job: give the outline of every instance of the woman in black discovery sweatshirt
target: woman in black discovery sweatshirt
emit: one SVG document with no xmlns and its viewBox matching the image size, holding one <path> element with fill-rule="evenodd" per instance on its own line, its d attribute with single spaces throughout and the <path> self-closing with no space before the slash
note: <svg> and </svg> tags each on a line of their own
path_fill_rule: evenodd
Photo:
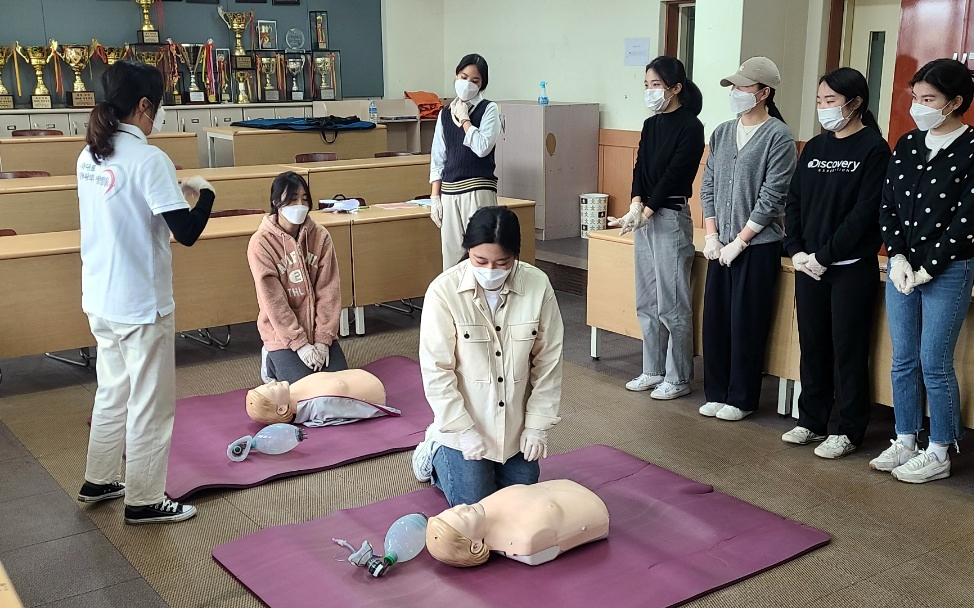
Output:
<svg viewBox="0 0 974 608">
<path fill-rule="evenodd" d="M 872 469 L 892 472 L 893 477 L 904 482 L 921 483 L 949 477 L 950 461 L 946 451 L 961 437 L 960 396 L 953 361 L 958 335 L 970 304 L 974 272 L 974 136 L 974 130 L 960 120 L 974 99 L 972 75 L 965 65 L 953 59 L 937 59 L 923 66 L 912 79 L 914 102 L 910 112 L 919 129 L 906 134 L 897 142 L 887 175 L 880 212 L 881 233 L 890 257 L 886 287 L 886 309 L 893 351 L 891 376 L 897 438 L 887 450 L 869 463 Z M 924 406 L 921 386 L 925 386 L 930 415 L 929 447 L 925 450 L 917 450 L 917 435 L 923 426 Z"/>
<path fill-rule="evenodd" d="M 824 458 L 837 459 L 855 450 L 863 440 L 871 406 L 869 365 L 871 329 L 880 279 L 877 256 L 881 243 L 879 217 L 882 187 L 891 153 L 868 106 L 870 98 L 867 83 L 860 71 L 845 67 L 826 73 L 819 81 L 817 100 L 819 122 L 826 132 L 811 139 L 802 151 L 786 202 L 784 245 L 796 268 L 795 288 L 801 356 L 800 370 L 802 386 L 797 427 L 781 436 L 784 442 L 802 445 L 825 440 L 813 453 Z M 828 434 L 828 423 L 834 402 L 840 411 L 836 433 Z"/>
<path fill-rule="evenodd" d="M 702 95 L 694 83 L 688 79 L 683 63 L 674 57 L 660 56 L 646 66 L 644 103 L 655 114 L 644 121 L 633 175 L 630 213 L 611 224 L 622 226 L 622 234 L 634 230 L 636 308 L 643 336 L 643 355 L 642 374 L 626 384 L 627 390 L 640 391 L 652 389 L 651 398 L 663 400 L 674 399 L 689 393 L 693 370 L 693 345 L 690 277 L 694 251 L 692 218 L 687 204 L 704 149 L 704 129 L 697 116 L 702 108 Z"/>
</svg>

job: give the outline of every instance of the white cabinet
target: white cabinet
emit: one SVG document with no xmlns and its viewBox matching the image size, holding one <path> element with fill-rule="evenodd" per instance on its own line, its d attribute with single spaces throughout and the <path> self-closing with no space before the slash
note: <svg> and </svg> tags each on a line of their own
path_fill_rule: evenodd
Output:
<svg viewBox="0 0 974 608">
<path fill-rule="evenodd" d="M 23 130 L 30 129 L 30 116 L 27 114 L 2 114 L 0 117 L 0 137 L 11 137 L 11 133 L 15 130 Z"/>
<path fill-rule="evenodd" d="M 178 112 L 171 108 L 166 111 L 161 129 L 162 132 L 179 132 Z"/>
<path fill-rule="evenodd" d="M 214 108 L 210 110 L 211 120 L 212 127 L 228 127 L 233 123 L 243 119 L 243 112 L 241 108 Z"/>
<path fill-rule="evenodd" d="M 30 114 L 30 129 L 55 129 L 60 131 L 65 135 L 71 135 L 69 118 L 67 113 L 45 113 L 41 114 Z"/>
<path fill-rule="evenodd" d="M 210 110 L 206 109 L 179 109 L 176 113 L 178 121 L 178 131 L 190 133 L 202 133 L 204 129 L 211 125 Z"/>
<path fill-rule="evenodd" d="M 89 122 L 90 122 L 90 113 L 73 113 L 69 115 L 69 131 L 64 133 L 66 135 L 86 135 Z"/>
<path fill-rule="evenodd" d="M 243 110 L 243 114 L 244 120 L 259 119 L 271 119 L 276 118 L 276 113 L 274 107 L 266 107 L 254 106 L 252 107 L 245 107 Z"/>
<path fill-rule="evenodd" d="M 308 112 L 310 109 L 303 106 L 280 106 L 275 108 L 275 118 L 302 118 L 308 116 Z"/>
</svg>

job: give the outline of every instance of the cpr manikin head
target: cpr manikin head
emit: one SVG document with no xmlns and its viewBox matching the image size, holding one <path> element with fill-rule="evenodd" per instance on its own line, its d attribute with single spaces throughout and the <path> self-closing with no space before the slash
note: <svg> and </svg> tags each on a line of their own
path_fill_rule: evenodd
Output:
<svg viewBox="0 0 974 608">
<path fill-rule="evenodd" d="M 363 369 L 348 369 L 335 372 L 319 372 L 311 374 L 293 383 L 281 382 L 271 382 L 257 387 L 248 392 L 246 402 L 247 414 L 258 423 L 269 424 L 294 421 L 298 401 L 320 397 L 346 397 L 376 405 L 386 405 L 386 394 L 382 382 L 374 375 Z"/>
<path fill-rule="evenodd" d="M 490 551 L 483 540 L 486 534 L 486 517 L 483 506 L 478 503 L 473 505 L 460 504 L 428 520 L 426 542 L 428 551 L 437 560 L 455 567 L 468 567 L 480 565 L 487 561 Z"/>
<path fill-rule="evenodd" d="M 255 421 L 265 424 L 284 423 L 290 422 L 294 419 L 296 411 L 296 405 L 290 402 L 290 383 L 274 381 L 255 388 L 248 392 L 246 400 L 246 407 L 248 415 Z"/>
</svg>

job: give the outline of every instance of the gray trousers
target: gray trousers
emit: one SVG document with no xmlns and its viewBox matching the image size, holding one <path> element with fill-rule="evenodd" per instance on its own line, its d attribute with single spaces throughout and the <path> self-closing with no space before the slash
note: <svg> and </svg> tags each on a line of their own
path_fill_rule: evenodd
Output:
<svg viewBox="0 0 974 608">
<path fill-rule="evenodd" d="M 675 384 L 685 384 L 693 378 L 693 345 L 690 277 L 694 254 L 692 221 L 688 206 L 684 205 L 680 211 L 661 208 L 648 220 L 647 224 L 635 231 L 634 238 L 636 309 L 643 337 L 643 374 L 663 376 L 665 381 Z"/>
<path fill-rule="evenodd" d="M 292 383 L 315 372 L 305 365 L 296 352 L 290 349 L 267 351 L 267 370 L 270 377 L 279 381 Z M 333 372 L 348 369 L 348 365 L 343 352 L 336 338 L 329 347 L 329 365 L 318 371 Z"/>
<path fill-rule="evenodd" d="M 464 255 L 462 244 L 463 236 L 470 218 L 480 207 L 497 206 L 497 193 L 491 190 L 476 190 L 457 195 L 442 194 L 441 199 L 443 206 L 443 216 L 441 232 L 441 240 L 444 271 L 456 265 Z"/>
</svg>

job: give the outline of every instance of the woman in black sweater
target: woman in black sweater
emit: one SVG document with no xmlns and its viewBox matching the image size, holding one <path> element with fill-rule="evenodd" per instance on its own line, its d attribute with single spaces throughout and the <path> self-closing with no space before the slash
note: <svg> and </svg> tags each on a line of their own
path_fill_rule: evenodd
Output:
<svg viewBox="0 0 974 608">
<path fill-rule="evenodd" d="M 868 366 L 871 330 L 880 279 L 876 256 L 881 244 L 879 217 L 882 187 L 891 153 L 870 110 L 867 82 L 860 72 L 844 66 L 821 77 L 817 95 L 818 118 L 825 132 L 811 139 L 804 148 L 791 183 L 785 209 L 786 234 L 783 243 L 794 264 L 798 328 L 801 348 L 799 415 L 798 426 L 781 436 L 783 441 L 801 445 L 824 440 L 815 450 L 817 456 L 833 459 L 847 455 L 861 444 L 868 421 L 871 404 Z M 834 403 L 839 407 L 839 421 L 835 434 L 828 434 L 828 423 Z"/>
<path fill-rule="evenodd" d="M 972 75 L 965 65 L 953 59 L 938 59 L 923 66 L 911 80 L 914 99 L 911 114 L 919 128 L 899 138 L 887 174 L 880 213 L 882 236 L 890 257 L 886 287 L 886 309 L 893 351 L 891 376 L 897 437 L 886 451 L 869 463 L 872 469 L 892 472 L 893 477 L 904 482 L 921 483 L 947 477 L 950 472 L 949 446 L 956 446 L 962 432 L 960 413 L 961 402 L 953 361 L 958 336 L 969 307 L 974 279 L 974 152 L 974 130 L 960 120 L 974 99 Z M 924 402 L 921 387 L 925 387 L 930 414 L 929 447 L 919 451 L 916 437 L 923 426 Z"/>
<path fill-rule="evenodd" d="M 646 68 L 644 101 L 654 115 L 644 121 L 633 176 L 630 212 L 618 220 L 611 218 L 610 225 L 622 226 L 622 234 L 634 230 L 636 308 L 643 336 L 643 373 L 626 384 L 626 388 L 633 391 L 653 390 L 651 398 L 666 400 L 689 394 L 693 371 L 693 348 L 690 276 L 694 254 L 692 218 L 687 204 L 704 149 L 703 125 L 697 117 L 702 108 L 702 94 L 687 77 L 684 65 L 674 57 L 662 56 L 653 60 Z"/>
</svg>

